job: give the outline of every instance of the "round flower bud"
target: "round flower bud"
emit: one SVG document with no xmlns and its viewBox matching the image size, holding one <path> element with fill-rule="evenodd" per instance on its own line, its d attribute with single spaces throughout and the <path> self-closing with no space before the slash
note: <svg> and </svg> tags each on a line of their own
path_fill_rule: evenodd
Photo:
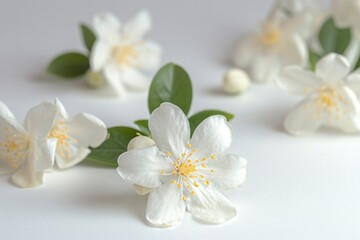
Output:
<svg viewBox="0 0 360 240">
<path fill-rule="evenodd" d="M 128 145 L 127 150 L 141 149 L 153 146 L 155 145 L 155 143 L 151 138 L 144 136 L 137 136 L 130 141 Z M 151 192 L 153 189 L 142 186 L 135 184 L 133 184 L 133 187 L 135 191 L 138 195 L 145 195 Z"/>
<path fill-rule="evenodd" d="M 130 150 L 137 149 L 141 149 L 153 146 L 155 145 L 155 143 L 151 138 L 144 136 L 138 136 L 134 138 L 129 142 L 127 149 L 128 151 Z"/>
<path fill-rule="evenodd" d="M 105 81 L 104 76 L 102 72 L 97 72 L 90 70 L 89 69 L 86 73 L 85 78 L 86 76 L 86 82 L 90 87 L 94 88 L 98 88 L 102 87 L 105 83 Z"/>
<path fill-rule="evenodd" d="M 231 69 L 229 70 L 228 70 L 224 77 L 223 84 L 223 89 L 226 93 L 231 94 L 239 94 L 244 92 L 249 88 L 250 84 L 250 80 L 248 74 L 244 71 L 240 69 Z"/>
</svg>

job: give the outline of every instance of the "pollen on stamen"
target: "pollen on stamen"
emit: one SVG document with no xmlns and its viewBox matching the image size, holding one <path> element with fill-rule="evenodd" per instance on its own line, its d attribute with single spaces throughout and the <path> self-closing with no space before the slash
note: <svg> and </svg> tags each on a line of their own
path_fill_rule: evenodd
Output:
<svg viewBox="0 0 360 240">
<path fill-rule="evenodd" d="M 161 170 L 161 174 L 164 175 L 165 173 L 165 171 L 163 170 Z"/>
<path fill-rule="evenodd" d="M 210 172 L 213 173 L 216 171 L 213 169 L 211 169 Z"/>
<path fill-rule="evenodd" d="M 170 183 L 172 184 L 176 184 L 176 181 L 175 180 L 171 180 Z"/>
<path fill-rule="evenodd" d="M 185 201 L 186 201 L 186 196 L 182 196 L 182 200 Z"/>
<path fill-rule="evenodd" d="M 187 148 L 191 148 L 192 145 L 189 143 L 187 144 Z"/>
<path fill-rule="evenodd" d="M 216 156 L 215 154 L 211 155 L 210 159 L 211 158 L 213 161 L 216 157 Z"/>
<path fill-rule="evenodd" d="M 201 164 L 202 167 L 205 168 L 208 166 L 205 164 Z"/>
<path fill-rule="evenodd" d="M 195 195 L 195 191 L 192 191 L 191 194 L 194 195 Z"/>
<path fill-rule="evenodd" d="M 187 154 L 186 153 L 182 153 L 182 157 L 185 157 Z"/>
<path fill-rule="evenodd" d="M 179 188 L 183 187 L 182 186 L 182 184 L 178 183 L 177 186 Z"/>
<path fill-rule="evenodd" d="M 209 185 L 209 181 L 207 179 L 206 181 L 205 179 L 204 184 Z"/>
<path fill-rule="evenodd" d="M 198 188 L 200 186 L 194 181 L 193 183 L 194 187 Z"/>
<path fill-rule="evenodd" d="M 171 156 L 171 152 L 168 151 L 167 154 L 168 158 L 169 157 Z"/>
</svg>

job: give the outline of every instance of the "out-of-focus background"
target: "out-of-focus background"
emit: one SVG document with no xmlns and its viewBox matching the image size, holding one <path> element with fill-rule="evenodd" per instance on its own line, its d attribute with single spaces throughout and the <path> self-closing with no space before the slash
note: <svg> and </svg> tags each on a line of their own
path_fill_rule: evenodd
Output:
<svg viewBox="0 0 360 240">
<path fill-rule="evenodd" d="M 236 117 L 232 122 L 235 133 L 231 150 L 249 160 L 249 179 L 241 189 L 224 193 L 238 208 L 238 216 L 225 224 L 218 226 L 210 226 L 194 221 L 188 213 L 180 226 L 169 229 L 150 228 L 145 219 L 146 197 L 137 196 L 129 185 L 122 181 L 115 170 L 85 163 L 65 171 L 54 171 L 45 175 L 44 184 L 41 188 L 25 190 L 16 188 L 8 180 L 8 176 L 0 176 L 0 239 L 223 239 L 360 239 L 360 159 L 359 154 L 360 136 L 346 136 L 334 131 L 326 130 L 305 138 L 295 138 L 286 134 L 282 127 L 283 118 L 299 99 L 287 95 L 273 85 L 253 85 L 247 94 L 233 97 L 224 95 L 221 91 L 222 76 L 231 65 L 232 54 L 239 36 L 255 28 L 267 14 L 273 2 L 268 0 L 211 0 L 183 1 L 139 0 L 65 1 L 43 0 L 26 1 L 0 0 L 0 99 L 7 104 L 18 118 L 22 119 L 29 108 L 44 100 L 60 98 L 70 113 L 88 112 L 100 117 L 108 126 L 129 125 L 135 120 L 147 117 L 147 92 L 131 93 L 120 99 L 105 97 L 88 87 L 82 79 L 66 82 L 44 74 L 45 65 L 56 55 L 67 50 L 84 50 L 79 30 L 80 22 L 91 24 L 93 15 L 97 12 L 105 10 L 111 11 L 125 21 L 140 9 L 147 8 L 152 14 L 154 26 L 148 37 L 160 43 L 164 49 L 163 63 L 173 61 L 183 66 L 192 77 L 195 95 L 191 112 L 208 108 L 216 108 L 235 113 Z"/>
</svg>

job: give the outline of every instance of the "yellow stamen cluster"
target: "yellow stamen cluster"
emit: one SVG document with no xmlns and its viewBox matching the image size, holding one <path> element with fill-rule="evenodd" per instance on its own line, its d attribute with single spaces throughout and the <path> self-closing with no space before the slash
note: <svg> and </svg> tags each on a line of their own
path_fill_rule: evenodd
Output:
<svg viewBox="0 0 360 240">
<path fill-rule="evenodd" d="M 11 167 L 15 169 L 19 166 L 20 162 L 21 162 L 27 158 L 29 154 L 29 147 L 30 143 L 29 138 L 25 135 L 18 135 L 10 132 L 9 128 L 4 128 L 5 132 L 5 134 L 3 138 L 0 142 L 0 158 L 10 165 Z"/>
<path fill-rule="evenodd" d="M 173 175 L 178 177 L 178 180 L 171 179 L 170 183 L 175 185 L 179 188 L 183 188 L 183 186 L 189 191 L 191 195 L 195 195 L 195 189 L 200 187 L 200 182 L 204 185 L 208 185 L 210 184 L 209 180 L 205 179 L 204 175 L 199 173 L 198 168 L 206 169 L 208 168 L 207 163 L 209 159 L 215 160 L 216 156 L 215 154 L 211 155 L 210 158 L 206 157 L 199 159 L 194 159 L 192 158 L 197 151 L 196 149 L 190 149 L 192 144 L 187 144 L 187 147 L 189 150 L 181 154 L 181 156 L 174 161 L 169 158 L 173 155 L 169 152 L 166 153 L 167 157 L 171 160 L 174 168 L 170 173 L 166 173 L 165 170 L 161 170 L 161 175 Z M 208 169 L 209 173 L 213 173 L 216 172 L 212 169 Z M 185 201 L 187 199 L 185 195 L 181 198 Z"/>
<path fill-rule="evenodd" d="M 133 46 L 129 45 L 120 45 L 113 48 L 113 55 L 117 63 L 121 65 L 126 65 L 128 66 L 133 64 L 134 59 L 138 57 L 139 53 L 138 52 Z"/>
<path fill-rule="evenodd" d="M 269 26 L 266 26 L 261 38 L 262 42 L 267 45 L 270 46 L 274 45 L 280 42 L 281 34 L 280 30 L 271 25 L 267 25 Z"/>
<path fill-rule="evenodd" d="M 338 119 L 340 118 L 342 113 L 341 111 L 340 104 L 342 104 L 346 105 L 347 103 L 343 96 L 337 92 L 337 91 L 332 88 L 328 87 L 321 87 L 320 90 L 319 94 L 316 101 L 317 115 L 318 118 L 320 118 L 323 111 L 327 113 L 329 117 L 329 122 L 334 116 Z"/>
<path fill-rule="evenodd" d="M 64 121 L 60 121 L 53 127 L 48 135 L 49 138 L 55 138 L 58 140 L 57 143 L 57 152 L 60 156 L 61 157 L 65 159 L 69 159 L 73 158 L 72 152 L 70 148 L 72 144 L 77 144 L 78 142 L 77 140 L 67 134 L 68 129 Z"/>
</svg>

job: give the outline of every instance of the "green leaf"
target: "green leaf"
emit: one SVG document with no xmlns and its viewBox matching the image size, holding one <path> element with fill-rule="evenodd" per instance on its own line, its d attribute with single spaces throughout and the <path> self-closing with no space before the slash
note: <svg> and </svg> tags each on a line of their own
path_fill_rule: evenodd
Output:
<svg viewBox="0 0 360 240">
<path fill-rule="evenodd" d="M 57 57 L 51 61 L 47 68 L 47 72 L 54 75 L 64 78 L 74 78 L 83 75 L 89 68 L 89 61 L 88 57 L 80 53 L 72 52 L 68 53 L 66 53 L 61 55 Z"/>
<path fill-rule="evenodd" d="M 150 136 L 151 134 L 151 133 L 148 126 L 148 120 L 138 120 L 134 122 L 139 128 L 142 134 L 144 134 L 146 136 Z"/>
<path fill-rule="evenodd" d="M 207 118 L 214 115 L 221 115 L 223 116 L 229 121 L 234 118 L 234 115 L 230 113 L 219 110 L 206 110 L 197 113 L 190 117 L 189 120 L 191 131 L 191 135 L 192 135 L 198 125 Z"/>
<path fill-rule="evenodd" d="M 319 33 L 319 40 L 322 47 L 325 52 L 325 53 L 329 53 L 333 52 L 341 54 L 343 54 L 348 46 L 350 42 L 352 37 L 351 34 L 351 29 L 349 28 L 342 28 L 344 29 L 337 28 L 332 18 L 329 18 L 323 25 Z"/>
<path fill-rule="evenodd" d="M 93 45 L 96 40 L 96 37 L 92 30 L 86 25 L 85 24 L 81 24 L 81 29 L 83 40 L 85 44 L 85 45 L 89 51 L 90 52 L 91 52 Z"/>
<path fill-rule="evenodd" d="M 321 55 L 317 53 L 310 50 L 309 51 L 309 67 L 311 71 L 315 71 L 316 65 L 319 60 L 321 57 Z"/>
<path fill-rule="evenodd" d="M 148 105 L 150 113 L 160 106 L 163 102 L 169 102 L 174 104 L 181 108 L 187 116 L 190 109 L 192 100 L 192 87 L 190 78 L 186 71 L 181 67 L 173 63 L 169 63 L 161 68 L 157 73 L 154 78 L 151 84 L 149 92 L 148 101 Z"/>
<path fill-rule="evenodd" d="M 113 167 L 117 167 L 118 166 L 117 162 L 118 156 L 127 151 L 127 146 L 131 139 L 137 136 L 138 130 L 132 128 L 126 127 L 114 127 L 108 129 L 109 134 L 109 138 L 102 144 L 99 147 L 91 149 L 91 154 L 85 159 L 87 160 L 95 162 Z"/>
</svg>

